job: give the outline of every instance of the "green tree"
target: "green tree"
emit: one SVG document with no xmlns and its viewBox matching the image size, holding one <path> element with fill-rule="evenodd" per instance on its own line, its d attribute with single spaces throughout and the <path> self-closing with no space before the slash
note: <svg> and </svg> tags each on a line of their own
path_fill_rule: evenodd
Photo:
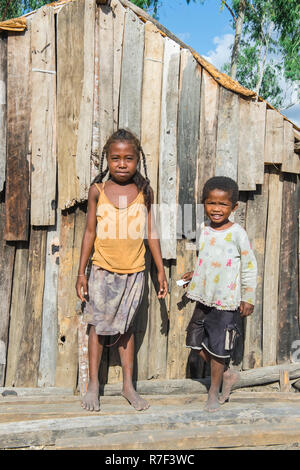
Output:
<svg viewBox="0 0 300 470">
<path fill-rule="evenodd" d="M 21 16 L 24 12 L 28 12 L 37 9 L 46 4 L 54 1 L 52 0 L 0 0 L 0 18 L 2 22 L 7 19 L 14 18 Z"/>
</svg>

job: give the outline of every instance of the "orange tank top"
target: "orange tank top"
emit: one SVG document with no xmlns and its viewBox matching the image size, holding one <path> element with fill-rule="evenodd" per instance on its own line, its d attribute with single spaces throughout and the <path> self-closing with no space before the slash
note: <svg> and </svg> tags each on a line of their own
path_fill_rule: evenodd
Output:
<svg viewBox="0 0 300 470">
<path fill-rule="evenodd" d="M 105 183 L 103 183 L 102 189 L 96 184 L 99 194 L 96 213 L 97 221 L 96 237 L 94 245 L 94 253 L 92 259 L 93 264 L 112 272 L 121 273 L 133 273 L 145 270 L 145 251 L 144 237 L 146 224 L 147 210 L 144 201 L 144 197 L 141 191 L 132 203 L 130 203 L 127 207 L 121 208 L 116 207 L 107 197 L 104 191 Z"/>
</svg>

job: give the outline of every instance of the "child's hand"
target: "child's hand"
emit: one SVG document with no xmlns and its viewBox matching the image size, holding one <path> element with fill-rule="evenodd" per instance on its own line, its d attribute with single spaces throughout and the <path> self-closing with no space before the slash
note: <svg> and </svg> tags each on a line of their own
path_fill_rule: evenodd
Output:
<svg viewBox="0 0 300 470">
<path fill-rule="evenodd" d="M 85 303 L 85 298 L 83 297 L 86 296 L 88 293 L 88 286 L 87 279 L 85 275 L 78 275 L 77 279 L 76 286 L 75 285 L 77 295 L 83 303 L 84 301 Z M 85 295 L 83 296 L 82 294 L 82 290 L 84 294 Z"/>
<path fill-rule="evenodd" d="M 183 281 L 184 280 L 188 283 L 192 279 L 194 272 L 189 272 L 185 273 L 182 277 Z M 185 287 L 189 284 L 186 284 L 182 287 Z"/>
<path fill-rule="evenodd" d="M 168 285 L 167 281 L 164 270 L 163 272 L 159 272 L 158 275 L 159 288 L 158 297 L 160 299 L 164 299 L 166 296 L 168 292 Z"/>
<path fill-rule="evenodd" d="M 244 301 L 241 301 L 240 306 L 241 317 L 245 317 L 251 315 L 254 309 L 254 307 L 253 305 L 248 303 Z"/>
</svg>

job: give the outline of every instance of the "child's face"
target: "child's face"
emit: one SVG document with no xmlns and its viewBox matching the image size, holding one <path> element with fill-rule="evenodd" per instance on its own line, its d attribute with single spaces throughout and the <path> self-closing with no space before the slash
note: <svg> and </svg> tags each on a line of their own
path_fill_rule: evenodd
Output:
<svg viewBox="0 0 300 470">
<path fill-rule="evenodd" d="M 127 141 L 118 141 L 111 144 L 109 150 L 107 158 L 108 163 L 109 171 L 112 177 L 116 182 L 121 184 L 129 181 L 134 175 L 136 171 L 138 162 L 138 158 L 134 144 Z"/>
<path fill-rule="evenodd" d="M 233 206 L 232 202 L 230 199 L 230 195 L 228 192 L 217 189 L 214 189 L 208 193 L 208 196 L 205 200 L 204 205 L 205 211 L 210 220 L 212 224 L 218 227 L 222 226 L 228 223 L 228 219 L 232 211 L 235 211 L 238 205 L 237 203 Z"/>
</svg>

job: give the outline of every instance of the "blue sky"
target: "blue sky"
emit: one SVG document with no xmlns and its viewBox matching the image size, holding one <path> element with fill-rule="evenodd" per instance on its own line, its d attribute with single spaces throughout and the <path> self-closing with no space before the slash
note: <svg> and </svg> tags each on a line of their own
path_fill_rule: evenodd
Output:
<svg viewBox="0 0 300 470">
<path fill-rule="evenodd" d="M 158 11 L 159 16 L 158 21 L 184 42 L 195 50 L 220 70 L 224 63 L 230 61 L 230 48 L 233 42 L 234 32 L 230 24 L 231 16 L 227 8 L 220 12 L 220 0 L 206 0 L 202 5 L 199 0 L 195 2 L 191 0 L 188 6 L 185 0 L 161 0 L 161 6 Z M 296 124 L 300 127 L 300 104 L 296 104 L 291 108 L 282 112 Z"/>
</svg>

